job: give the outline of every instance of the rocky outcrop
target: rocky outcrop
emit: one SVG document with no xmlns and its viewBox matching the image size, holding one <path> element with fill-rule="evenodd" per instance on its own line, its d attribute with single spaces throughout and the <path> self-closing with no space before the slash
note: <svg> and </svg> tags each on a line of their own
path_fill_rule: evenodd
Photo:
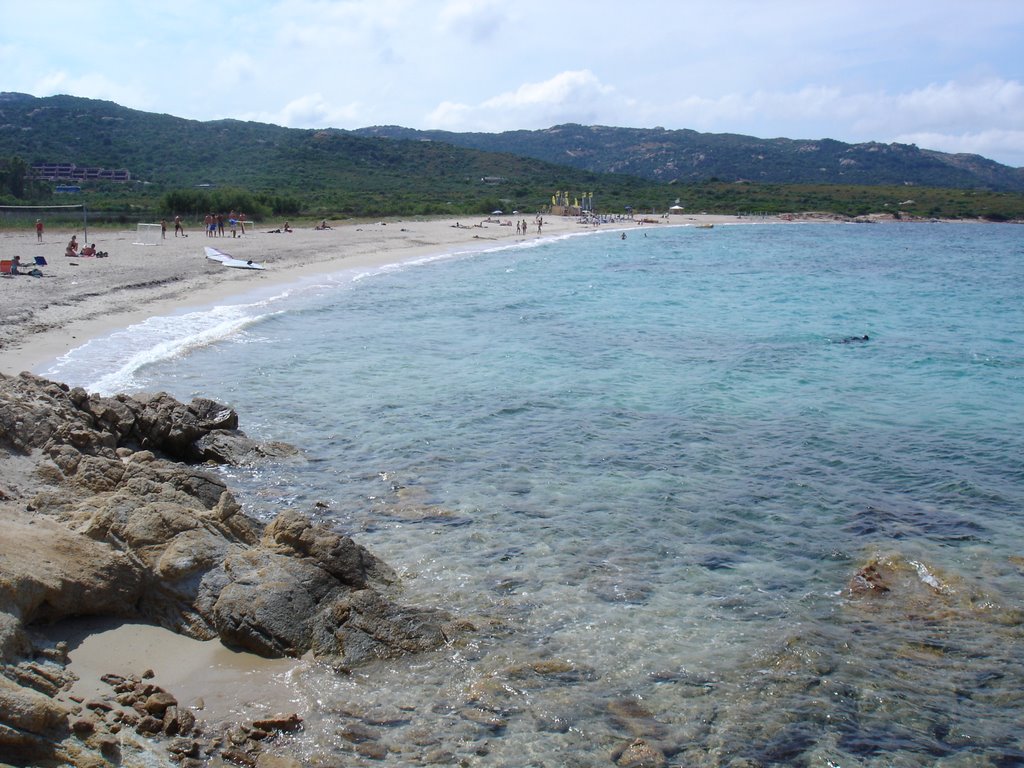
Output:
<svg viewBox="0 0 1024 768">
<path fill-rule="evenodd" d="M 394 571 L 349 538 L 314 525 L 297 513 L 283 512 L 266 528 L 260 546 L 232 553 L 225 559 L 224 568 L 228 581 L 219 591 L 213 610 L 217 631 L 223 640 L 264 656 L 296 656 L 310 649 L 318 657 L 336 657 L 345 665 L 434 648 L 445 642 L 444 625 L 438 612 L 397 607 L 374 588 L 394 581 Z"/>
<path fill-rule="evenodd" d="M 299 656 L 309 652 L 341 667 L 439 646 L 453 626 L 445 612 L 400 606 L 393 602 L 394 571 L 352 539 L 287 509 L 266 526 L 246 516 L 222 479 L 199 463 L 248 463 L 298 453 L 284 444 L 260 444 L 239 432 L 237 415 L 230 408 L 203 398 L 184 405 L 167 394 L 103 397 L 26 374 L 0 378 L 0 599 L 0 664 L 33 654 L 25 627 L 75 616 L 110 616 L 141 619 L 199 639 L 220 638 L 224 643 L 265 656 Z M 33 741 L 54 739 L 54 722 L 67 719 L 44 708 L 27 718 L 18 714 L 34 707 L 5 706 L 0 698 L 0 753 L 17 747 L 29 754 Z"/>
<path fill-rule="evenodd" d="M 5 759 L 25 762 L 42 759 L 52 755 L 54 743 L 66 738 L 70 733 L 69 710 L 49 696 L 0 676 L 0 753 Z"/>
</svg>

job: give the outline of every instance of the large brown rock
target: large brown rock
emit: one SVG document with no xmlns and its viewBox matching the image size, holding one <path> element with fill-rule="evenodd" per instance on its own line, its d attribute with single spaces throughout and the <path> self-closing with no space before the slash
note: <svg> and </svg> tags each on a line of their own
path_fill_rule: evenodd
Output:
<svg viewBox="0 0 1024 768">
<path fill-rule="evenodd" d="M 310 559 L 345 585 L 359 589 L 367 586 L 372 581 L 382 585 L 395 581 L 396 575 L 392 569 L 350 538 L 322 526 L 318 526 L 293 510 L 285 510 L 267 526 L 262 539 L 263 545 L 283 554 Z"/>
<path fill-rule="evenodd" d="M 386 594 L 397 577 L 392 569 L 350 538 L 288 509 L 266 526 L 246 516 L 222 478 L 195 462 L 249 462 L 296 453 L 289 446 L 259 444 L 239 432 L 234 411 L 204 398 L 185 405 L 166 394 L 104 398 L 25 374 L 12 378 L 0 375 L 0 762 L 89 766 L 129 761 L 102 715 L 73 713 L 59 702 L 66 683 L 25 658 L 36 656 L 28 627 L 84 615 L 144 620 L 199 639 L 221 638 L 222 642 L 266 656 L 300 656 L 307 653 L 345 665 L 433 648 L 445 642 L 446 613 L 398 606 Z M 117 730 L 136 717 L 135 733 L 174 736 L 192 732 L 196 719 L 168 696 L 148 695 L 142 713 L 127 712 Z M 257 759 L 239 749 L 238 760 Z"/>
<path fill-rule="evenodd" d="M 0 756 L 6 761 L 24 762 L 45 759 L 53 756 L 55 743 L 66 737 L 70 729 L 68 721 L 69 710 L 51 698 L 28 688 L 22 687 L 0 675 Z"/>
<path fill-rule="evenodd" d="M 0 660 L 26 645 L 21 633 L 24 625 L 57 620 L 69 616 L 95 615 L 132 616 L 145 586 L 145 572 L 129 555 L 106 544 L 75 534 L 57 522 L 41 517 L 10 517 L 4 521 L 0 552 L 0 611 L 17 621 L 0 620 L 0 651 L 7 651 Z"/>
<path fill-rule="evenodd" d="M 225 561 L 225 572 L 229 581 L 221 590 L 214 606 L 214 623 L 223 641 L 264 656 L 299 656 L 311 649 L 316 657 L 334 657 L 347 665 L 439 647 L 445 640 L 443 628 L 451 618 L 446 612 L 398 607 L 375 589 L 363 586 L 382 575 L 393 579 L 393 572 L 362 547 L 291 512 L 283 513 L 269 525 L 263 539 L 264 546 L 229 555 Z"/>
<path fill-rule="evenodd" d="M 20 377 L 0 377 L 0 452 L 11 483 L 0 490 L 0 515 L 11 520 L 0 543 L 0 662 L 29 651 L 24 625 L 86 614 L 140 618 L 203 640 L 219 635 L 224 642 L 267 656 L 299 656 L 309 651 L 351 663 L 435 647 L 443 642 L 446 613 L 395 606 L 383 593 L 396 579 L 394 571 L 352 539 L 287 509 L 265 528 L 245 515 L 221 478 L 186 462 L 229 456 L 247 460 L 295 452 L 287 446 L 258 444 L 237 431 L 237 415 L 228 407 L 200 397 L 186 406 L 165 393 L 105 398 L 22 373 Z"/>
<path fill-rule="evenodd" d="M 200 461 L 212 458 L 217 454 L 207 455 L 195 443 L 214 434 L 221 434 L 226 444 L 234 435 L 248 451 L 258 450 L 259 446 L 238 431 L 238 416 L 231 408 L 206 398 L 197 398 L 185 405 L 166 393 L 103 397 L 24 373 L 17 377 L 2 377 L 0 383 L 8 396 L 0 400 L 0 447 L 24 454 L 50 444 L 67 443 L 86 453 L 110 455 L 115 448 L 147 449 L 178 461 Z M 275 444 L 272 453 L 278 455 L 286 449 L 282 444 Z"/>
</svg>

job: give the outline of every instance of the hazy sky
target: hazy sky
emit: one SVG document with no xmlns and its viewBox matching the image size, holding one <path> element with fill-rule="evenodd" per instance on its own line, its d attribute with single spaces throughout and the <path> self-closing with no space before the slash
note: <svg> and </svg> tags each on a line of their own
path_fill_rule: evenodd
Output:
<svg viewBox="0 0 1024 768">
<path fill-rule="evenodd" d="M 610 0 L 537 2 L 533 0 L 180 0 L 168 3 L 95 0 L 0 0 L 0 90 L 42 95 L 65 94 L 110 100 L 131 108 L 200 120 L 235 118 L 303 128 L 354 128 L 387 124 L 458 131 L 493 131 L 544 128 L 567 122 L 615 126 L 680 128 L 771 137 L 912 143 L 948 152 L 974 152 L 1013 166 L 1024 166 L 1024 0 L 749 0 Z"/>
</svg>

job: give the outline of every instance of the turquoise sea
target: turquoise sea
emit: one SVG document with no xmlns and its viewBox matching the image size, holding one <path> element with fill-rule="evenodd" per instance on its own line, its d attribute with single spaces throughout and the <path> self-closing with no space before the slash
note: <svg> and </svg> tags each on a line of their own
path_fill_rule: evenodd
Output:
<svg viewBox="0 0 1024 768">
<path fill-rule="evenodd" d="M 464 641 L 425 656 L 373 665 L 346 676 L 313 665 L 287 680 L 307 727 L 294 746 L 313 765 L 605 766 L 637 737 L 680 766 L 1006 766 L 1024 763 L 1024 230 L 1017 226 L 936 223 L 868 225 L 753 223 L 713 228 L 649 227 L 605 231 L 486 252 L 450 254 L 369 272 L 345 272 L 242 298 L 235 304 L 158 318 L 81 347 L 43 373 L 105 392 L 163 389 L 184 400 L 201 394 L 233 405 L 249 435 L 302 445 L 307 460 L 226 472 L 248 511 L 264 519 L 293 506 L 347 532 L 402 573 L 404 603 L 446 607 L 478 627 Z M 368 740 L 389 750 L 383 760 L 359 747 Z"/>
</svg>

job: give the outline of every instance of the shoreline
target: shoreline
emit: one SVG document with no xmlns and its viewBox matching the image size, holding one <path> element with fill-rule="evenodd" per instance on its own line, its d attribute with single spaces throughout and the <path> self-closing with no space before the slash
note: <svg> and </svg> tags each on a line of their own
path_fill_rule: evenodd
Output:
<svg viewBox="0 0 1024 768">
<path fill-rule="evenodd" d="M 421 259 L 609 229 L 616 231 L 640 226 L 638 222 L 618 221 L 595 227 L 581 224 L 574 218 L 546 217 L 539 235 L 532 217 L 526 219 L 531 232 L 517 236 L 513 219 L 488 218 L 470 224 L 468 219 L 400 220 L 341 224 L 330 229 L 296 228 L 290 233 L 270 231 L 267 224 L 236 237 L 207 238 L 201 230 L 176 239 L 170 231 L 158 246 L 134 245 L 135 231 L 102 232 L 95 241 L 98 249 L 111 253 L 108 258 L 63 257 L 64 246 L 75 230 L 45 232 L 43 244 L 36 243 L 34 232 L 0 232 L 0 260 L 20 255 L 24 264 L 40 254 L 46 259 L 42 278 L 23 276 L 0 279 L 0 320 L 7 331 L 0 339 L 0 372 L 13 376 L 23 371 L 40 372 L 41 367 L 89 341 L 151 318 L 229 302 L 251 292 L 284 286 L 306 278 L 357 269 L 374 269 Z M 236 258 L 258 261 L 266 266 L 264 271 L 229 269 L 205 258 L 203 246 L 222 248 Z M 735 216 L 680 216 L 644 226 L 680 226 L 747 221 Z"/>
<path fill-rule="evenodd" d="M 97 247 L 112 254 L 106 259 L 67 258 L 59 254 L 72 233 L 46 234 L 42 245 L 36 245 L 34 232 L 0 232 L 0 259 L 20 254 L 26 262 L 42 251 L 47 261 L 42 278 L 22 276 L 0 280 L 0 307 L 8 332 L 0 340 L 0 372 L 14 377 L 25 370 L 39 375 L 63 355 L 90 342 L 153 318 L 236 302 L 256 292 L 264 293 L 303 281 L 346 271 L 374 270 L 393 265 L 593 233 L 641 228 L 639 221 L 614 221 L 598 227 L 580 224 L 575 218 L 546 218 L 539 236 L 530 218 L 531 232 L 524 236 L 490 218 L 472 225 L 466 219 L 418 220 L 344 224 L 327 231 L 296 227 L 292 233 L 267 232 L 264 227 L 237 238 L 208 238 L 201 232 L 174 239 L 172 231 L 159 246 L 135 246 L 133 229 L 101 234 L 96 240 Z M 131 675 L 152 667 L 155 681 L 188 702 L 203 699 L 201 716 L 209 726 L 235 722 L 247 714 L 250 719 L 286 709 L 288 690 L 280 678 L 308 663 L 300 659 L 267 660 L 246 652 L 231 651 L 216 640 L 203 642 L 134 621 L 88 620 L 58 623 L 39 632 L 51 641 L 70 640 L 67 668 L 77 679 L 72 694 L 92 699 L 104 688 L 100 677 L 110 673 Z M 225 268 L 205 258 L 203 247 L 208 245 L 267 265 L 264 271 Z M 728 216 L 684 216 L 641 225 L 645 228 L 747 223 L 751 220 Z"/>
<path fill-rule="evenodd" d="M 109 686 L 105 688 L 99 684 L 102 682 L 101 676 L 110 673 L 121 675 L 138 675 L 155 683 L 174 695 L 181 703 L 183 709 L 193 710 L 196 717 L 213 730 L 222 726 L 226 728 L 235 723 L 254 723 L 259 718 L 270 717 L 276 714 L 293 711 L 306 718 L 311 735 L 319 727 L 321 732 L 330 732 L 324 730 L 325 718 L 332 728 L 336 720 L 343 719 L 349 724 L 353 723 L 351 733 L 357 735 L 365 732 L 364 728 L 374 724 L 373 719 L 379 716 L 380 710 L 368 709 L 372 705 L 364 702 L 374 702 L 372 695 L 366 696 L 368 688 L 355 687 L 348 689 L 344 695 L 335 695 L 334 700 L 348 702 L 349 706 L 357 702 L 362 703 L 362 707 L 350 706 L 344 709 L 338 708 L 342 718 L 334 718 L 338 713 L 331 711 L 327 714 L 311 706 L 304 707 L 289 704 L 293 701 L 302 701 L 307 706 L 312 699 L 303 695 L 311 690 L 330 690 L 326 685 L 321 688 L 300 687 L 310 680 L 320 680 L 319 675 L 312 675 L 304 681 L 304 673 L 308 668 L 306 659 L 289 658 L 281 661 L 281 665 L 277 666 L 278 662 L 269 663 L 264 659 L 234 652 L 221 645 L 217 640 L 207 641 L 189 640 L 168 630 L 159 630 L 149 625 L 141 625 L 131 622 L 123 623 L 113 619 L 114 628 L 110 629 L 95 625 L 82 628 L 81 635 L 76 635 L 75 629 L 66 625 L 53 625 L 46 630 L 52 630 L 52 645 L 63 642 L 67 644 L 67 671 L 78 678 L 73 687 L 69 689 L 69 695 L 87 702 L 101 700 L 104 695 L 109 696 Z M 226 297 L 233 302 L 246 301 L 253 291 L 262 294 L 277 290 L 289 290 L 289 285 L 304 285 L 307 279 L 314 281 L 316 275 L 324 274 L 330 279 L 320 282 L 310 282 L 315 285 L 331 285 L 339 274 L 343 277 L 357 274 L 364 269 L 353 264 L 349 257 L 334 260 L 326 259 L 321 263 L 302 264 L 294 269 L 278 269 L 280 281 L 266 281 L 260 273 L 247 273 L 243 271 L 225 270 L 219 274 L 238 276 L 230 285 L 238 290 L 226 291 Z M 869 560 L 866 555 L 860 559 L 853 559 L 853 568 L 860 562 L 867 563 L 851 578 L 851 596 L 856 585 L 861 585 L 863 594 L 874 594 L 869 591 L 874 590 L 877 584 L 888 593 L 890 582 L 883 581 L 878 575 L 880 567 L 886 579 L 890 578 L 890 572 L 904 579 L 897 584 L 902 588 L 906 586 L 905 581 L 911 585 L 921 587 L 924 598 L 933 598 L 930 588 L 934 588 L 934 581 L 921 581 L 919 569 L 905 568 L 901 571 L 895 561 L 878 558 Z M 751 241 L 780 238 L 784 241 L 801 236 L 799 231 L 780 230 L 773 236 L 770 230 L 746 230 L 728 227 L 732 224 L 740 225 L 762 223 L 751 219 L 726 222 L 717 236 L 713 233 L 703 234 L 696 232 L 665 233 L 667 241 L 676 242 L 697 243 L 689 237 L 695 237 L 702 242 L 705 237 L 726 237 L 726 240 L 713 240 L 710 247 L 732 251 L 727 243 L 738 236 L 746 238 Z M 446 716 L 450 714 L 453 720 L 460 716 L 468 723 L 490 723 L 513 722 L 510 732 L 514 735 L 518 733 L 517 723 L 523 722 L 529 725 L 529 718 L 532 714 L 527 704 L 524 720 L 507 718 L 503 721 L 492 718 L 489 709 L 475 708 L 480 702 L 493 703 L 495 699 L 473 698 L 466 694 L 463 699 L 453 693 L 450 703 L 442 700 L 442 704 L 454 703 L 450 710 L 428 710 Z M 410 247 L 409 253 L 415 252 L 419 255 L 407 255 L 403 261 L 395 261 L 400 254 L 393 248 L 384 253 L 370 254 L 380 258 L 380 264 L 422 264 L 435 260 L 455 260 L 445 254 L 451 254 L 456 258 L 455 254 L 470 253 L 469 258 L 474 258 L 469 249 L 458 245 L 447 248 L 430 247 L 421 252 L 422 243 Z M 380 742 L 371 742 L 368 748 L 378 750 L 374 755 L 387 755 L 389 747 L 393 744 L 399 746 L 392 755 L 398 755 L 410 749 L 409 744 L 420 746 L 416 736 L 426 733 L 427 726 L 423 726 L 424 730 L 420 731 L 404 730 L 395 730 L 402 736 L 380 738 Z M 496 671 L 493 666 L 485 669 L 483 673 L 468 681 L 471 685 L 462 685 L 458 691 L 485 692 L 489 690 L 501 690 L 487 687 L 507 679 L 517 680 L 510 674 L 514 667 L 503 669 L 497 674 L 488 674 Z M 14 491 L 10 498 L 12 511 L 18 502 L 19 495 L 27 492 L 28 474 L 21 465 L 16 465 L 17 456 L 11 455 L 9 463 L 11 471 L 7 473 L 7 479 Z M 395 714 L 396 708 L 392 704 L 405 705 L 408 709 L 398 706 L 398 712 L 413 711 L 417 708 L 426 713 L 428 708 L 420 703 L 427 699 L 406 700 L 402 691 L 392 685 L 387 701 L 390 717 L 404 717 Z M 599 241 L 590 241 L 600 249 L 600 243 L 618 243 L 618 231 L 625 229 L 630 239 L 644 237 L 640 232 L 633 232 L 617 223 L 608 225 L 614 228 L 610 234 L 605 226 L 605 236 Z M 555 232 L 553 226 L 551 234 L 545 233 L 544 240 L 566 239 L 577 235 L 581 236 L 592 233 L 595 228 L 578 226 L 573 229 L 563 232 Z M 76 359 L 85 359 L 88 364 L 100 363 L 99 369 L 102 370 L 102 360 L 97 360 L 90 348 L 74 352 Z M 614 684 L 605 686 L 604 696 L 613 691 L 638 691 L 637 697 L 642 698 L 641 693 L 650 693 L 639 688 Z M 511 238 L 485 243 L 487 250 L 515 247 L 515 241 Z M 780 668 L 787 677 L 791 677 L 793 667 L 788 663 L 791 657 L 779 655 Z M 175 307 L 176 314 L 187 310 L 193 303 L 193 295 L 185 295 L 182 300 L 182 305 Z M 600 693 L 589 701 L 597 702 L 600 706 L 591 706 L 591 711 L 599 713 L 604 711 L 605 700 Z M 650 664 L 650 668 L 671 670 L 676 657 L 670 655 L 668 664 Z M 500 270 L 505 259 L 505 253 L 496 253 L 496 259 L 487 261 Z M 146 305 L 135 308 L 144 316 L 153 317 L 152 312 L 147 308 L 156 305 Z M 564 596 L 563 592 L 550 593 L 554 599 L 546 602 L 558 606 L 560 597 Z M 681 226 L 693 226 L 689 221 L 681 225 L 674 221 L 664 225 L 675 229 Z M 877 610 L 877 602 L 864 602 L 865 610 Z M 725 739 L 737 731 L 730 732 L 728 723 L 721 729 Z M 833 228 L 814 228 L 814 233 L 809 230 L 804 234 L 827 234 L 824 230 Z M 663 682 L 652 675 L 651 680 L 652 685 L 664 687 Z M 651 720 L 660 713 L 657 706 L 651 705 Z M 296 757 L 305 747 L 294 741 Z M 535 738 L 548 739 L 547 733 L 539 733 L 545 729 L 540 728 Z M 738 711 L 742 707 L 743 701 L 733 701 L 734 709 Z M 553 696 L 546 704 L 559 703 L 563 699 Z M 690 685 L 689 679 L 679 676 L 680 685 Z M 130 326 L 126 332 L 134 337 L 137 326 Z M 568 686 L 576 685 L 576 679 L 571 677 L 565 681 Z M 755 663 L 761 656 L 755 652 L 749 656 Z M 724 698 L 722 708 L 724 712 L 729 706 L 730 702 Z M 10 413 L 25 413 L 27 409 L 11 409 Z M 574 700 L 578 697 L 574 688 L 568 688 Z M 660 238 L 656 233 L 649 242 L 656 243 Z M 501 759 L 501 750 L 499 746 L 494 759 Z M 519 660 L 517 655 L 509 653 L 506 658 Z M 441 304 L 434 302 L 434 311 L 440 311 Z M 427 660 L 420 660 L 419 664 L 429 666 L 431 662 Z M 439 754 L 439 752 L 429 753 L 424 748 L 420 755 Z M 483 579 L 480 583 L 486 593 L 487 582 Z M 29 521 L 25 525 L 38 525 L 40 521 Z M 275 684 L 285 683 L 280 690 L 275 690 Z M 22 280 L 8 280 L 3 282 L 16 284 Z M 954 620 L 959 622 L 964 616 L 956 614 Z M 549 710 L 542 710 L 538 707 L 538 715 L 543 715 Z M 843 349 L 845 354 L 850 348 L 835 347 L 836 351 Z M 917 560 L 908 560 L 912 566 L 917 567 Z M 289 690 L 289 684 L 298 682 L 295 688 Z M 297 692 L 294 697 L 289 699 L 290 690 Z M 711 736 L 716 739 L 719 732 L 711 731 Z M 604 728 L 599 730 L 602 735 L 611 729 Z M 841 570 L 840 580 L 832 582 L 836 584 L 843 583 Z M 801 680 L 796 680 L 793 688 L 798 688 Z M 31 335 L 27 339 L 27 345 L 32 346 Z M 864 597 L 864 601 L 875 600 L 875 597 Z M 639 672 L 646 674 L 645 667 L 639 667 Z M 773 690 L 777 690 L 774 686 L 774 681 L 768 680 Z M 917 553 L 911 552 L 906 557 L 916 557 Z M 280 238 L 285 236 L 278 234 L 267 237 Z M 123 317 L 123 313 L 114 313 L 116 318 Z M 41 558 L 36 558 L 36 562 L 49 562 Z M 549 659 L 543 659 L 541 665 L 549 663 Z M 30 563 L 33 557 L 27 557 L 23 559 Z M 915 593 L 911 593 L 910 600 L 916 599 Z M 509 251 L 514 260 L 516 251 Z M 23 511 L 34 512 L 31 506 Z M 933 238 L 938 237 L 938 233 L 928 235 Z M 556 580 L 555 584 L 563 584 L 563 580 Z M 307 711 L 317 713 L 307 717 Z M 342 273 L 329 271 L 332 267 Z M 414 568 L 411 572 L 414 576 L 418 575 Z M 636 241 L 634 246 L 641 246 L 641 242 Z M 596 595 L 601 595 L 595 590 L 589 590 Z M 706 738 L 700 744 L 710 743 Z M 641 248 L 639 252 L 642 255 L 646 249 Z M 432 719 L 429 726 L 436 727 Z M 595 664 L 593 669 L 598 670 L 600 666 Z M 38 283 L 44 281 L 28 278 Z M 427 301 L 428 307 L 432 302 L 428 297 Z M 926 573 L 931 580 L 931 570 Z M 538 716 L 538 726 L 543 723 Z M 696 744 L 694 754 L 699 754 Z M 0 344 L 0 356 L 4 349 Z M 857 600 L 857 596 L 852 596 L 850 600 Z M 337 729 L 339 733 L 342 726 L 338 724 Z M 224 245 L 226 250 L 235 250 Z M 430 293 L 423 295 L 436 296 L 436 294 Z M 557 665 L 548 669 L 557 670 Z M 507 743 L 512 744 L 516 743 L 510 739 Z M 848 237 L 855 233 L 844 233 Z M 812 644 L 810 652 L 816 650 Z M 610 705 L 618 706 L 613 700 Z M 458 715 L 460 711 L 469 714 Z M 112 337 L 115 342 L 119 335 Z M 292 280 L 302 280 L 293 284 Z M 936 565 L 941 566 L 941 562 L 936 561 Z M 911 607 L 916 610 L 917 606 L 912 604 Z M 515 614 L 511 613 L 507 614 L 514 618 Z M 585 733 L 581 727 L 579 734 Z M 445 679 L 457 679 L 453 676 Z M 466 707 L 461 711 L 457 707 Z M 474 721 L 473 717 L 482 718 Z M 438 733 L 445 732 L 438 728 Z M 351 758 L 358 762 L 358 757 Z M 482 622 L 481 627 L 488 626 Z M 440 692 L 443 687 L 437 686 Z M 356 747 L 349 748 L 354 752 Z M 393 756 L 387 759 L 398 759 Z M 70 424 L 71 419 L 64 422 Z M 382 682 L 381 690 L 385 690 Z M 656 701 L 656 697 L 648 697 Z M 443 272 L 437 277 L 443 277 Z M 191 325 L 191 317 L 187 316 L 189 320 Z M 672 653 L 676 649 L 669 649 Z M 442 689 L 447 693 L 449 689 Z M 421 234 L 417 232 L 408 234 Z M 579 699 L 584 700 L 580 694 Z M 589 270 L 585 267 L 584 272 Z"/>
</svg>

